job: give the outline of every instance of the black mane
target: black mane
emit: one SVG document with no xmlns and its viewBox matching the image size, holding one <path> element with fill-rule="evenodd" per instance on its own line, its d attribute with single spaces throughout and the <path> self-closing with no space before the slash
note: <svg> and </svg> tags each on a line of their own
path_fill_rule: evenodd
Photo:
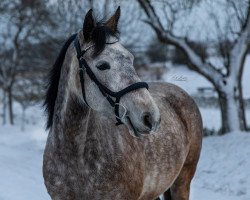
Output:
<svg viewBox="0 0 250 200">
<path fill-rule="evenodd" d="M 60 78 L 61 69 L 63 64 L 66 53 L 69 46 L 75 38 L 76 36 L 76 34 L 74 34 L 67 40 L 60 51 L 60 52 L 49 74 L 49 77 L 47 90 L 44 103 L 45 109 L 47 116 L 47 121 L 46 128 L 48 129 L 52 126 L 53 120 L 54 108 L 57 95 L 59 82 Z"/>
<path fill-rule="evenodd" d="M 46 127 L 47 129 L 51 128 L 53 122 L 54 108 L 58 91 L 58 87 L 59 83 L 61 70 L 65 57 L 68 48 L 75 38 L 77 34 L 74 34 L 66 41 L 61 50 L 49 74 L 49 77 L 47 90 L 44 103 L 45 111 L 47 115 L 47 122 Z M 104 50 L 107 39 L 111 36 L 113 36 L 117 37 L 118 35 L 118 31 L 113 31 L 104 24 L 105 23 L 98 22 L 97 25 L 93 31 L 91 35 L 91 39 L 94 44 L 94 51 L 93 56 L 97 56 L 99 54 Z"/>
</svg>

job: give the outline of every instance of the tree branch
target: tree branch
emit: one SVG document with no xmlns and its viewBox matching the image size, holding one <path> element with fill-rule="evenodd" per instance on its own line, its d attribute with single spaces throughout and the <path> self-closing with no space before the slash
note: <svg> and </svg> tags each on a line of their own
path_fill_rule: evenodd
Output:
<svg viewBox="0 0 250 200">
<path fill-rule="evenodd" d="M 250 47 L 250 5 L 248 5 L 248 8 L 246 16 L 245 22 L 242 27 L 242 29 L 237 40 L 236 40 L 232 49 L 230 52 L 230 69 L 229 69 L 231 73 L 233 72 L 239 74 L 237 73 L 242 73 L 243 64 L 242 61 L 246 60 L 244 59 L 243 59 L 246 55 L 247 52 Z"/>
<path fill-rule="evenodd" d="M 154 9 L 149 0 L 138 0 L 139 3 L 145 12 L 148 18 L 148 21 L 146 21 L 153 29 L 156 33 L 160 41 L 164 43 L 171 44 L 177 47 L 183 51 L 187 56 L 189 60 L 190 61 L 189 66 L 193 70 L 203 75 L 215 85 L 217 86 L 221 86 L 223 78 L 223 76 L 221 72 L 209 63 L 204 62 L 200 56 L 189 46 L 185 38 L 183 38 L 177 37 L 170 33 L 169 31 L 165 30 Z"/>
</svg>

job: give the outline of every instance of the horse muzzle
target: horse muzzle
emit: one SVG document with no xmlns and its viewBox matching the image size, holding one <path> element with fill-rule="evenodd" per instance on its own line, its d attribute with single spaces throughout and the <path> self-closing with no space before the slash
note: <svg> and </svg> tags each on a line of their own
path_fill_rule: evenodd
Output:
<svg viewBox="0 0 250 200">
<path fill-rule="evenodd" d="M 124 122 L 128 128 L 131 135 L 136 137 L 140 137 L 141 135 L 145 135 L 154 134 L 158 129 L 160 125 L 161 119 L 160 115 L 156 113 L 144 112 L 143 112 L 140 117 L 129 116 L 129 115 L 124 118 Z"/>
</svg>

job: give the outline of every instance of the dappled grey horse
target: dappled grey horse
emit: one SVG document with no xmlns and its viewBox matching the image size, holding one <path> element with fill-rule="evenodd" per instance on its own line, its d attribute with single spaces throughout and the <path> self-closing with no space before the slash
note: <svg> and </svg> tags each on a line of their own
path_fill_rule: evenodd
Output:
<svg viewBox="0 0 250 200">
<path fill-rule="evenodd" d="M 120 15 L 120 7 L 106 23 L 97 23 L 92 16 L 92 9 L 87 13 L 82 30 L 70 37 L 63 47 L 52 69 L 45 104 L 48 115 L 47 127 L 50 129 L 44 154 L 43 173 L 45 182 L 48 192 L 53 200 L 150 200 L 158 198 L 163 192 L 166 199 L 183 200 L 189 199 L 190 184 L 195 172 L 201 148 L 202 130 L 202 121 L 198 108 L 192 99 L 182 90 L 174 85 L 166 83 L 149 83 L 141 82 L 133 66 L 133 55 L 121 45 L 118 39 L 117 26 Z"/>
</svg>

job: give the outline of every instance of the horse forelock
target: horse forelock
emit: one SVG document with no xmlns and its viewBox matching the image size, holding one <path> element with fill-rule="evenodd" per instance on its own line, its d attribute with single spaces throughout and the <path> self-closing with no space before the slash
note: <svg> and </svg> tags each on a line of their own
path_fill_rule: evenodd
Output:
<svg viewBox="0 0 250 200">
<path fill-rule="evenodd" d="M 105 26 L 105 24 L 102 20 L 101 22 L 97 22 L 97 24 L 92 33 L 91 38 L 91 39 L 94 44 L 94 51 L 93 55 L 94 57 L 100 54 L 104 49 L 107 42 L 108 38 L 112 36 L 118 38 L 119 32 L 118 30 L 114 31 L 109 28 L 110 27 Z"/>
</svg>

